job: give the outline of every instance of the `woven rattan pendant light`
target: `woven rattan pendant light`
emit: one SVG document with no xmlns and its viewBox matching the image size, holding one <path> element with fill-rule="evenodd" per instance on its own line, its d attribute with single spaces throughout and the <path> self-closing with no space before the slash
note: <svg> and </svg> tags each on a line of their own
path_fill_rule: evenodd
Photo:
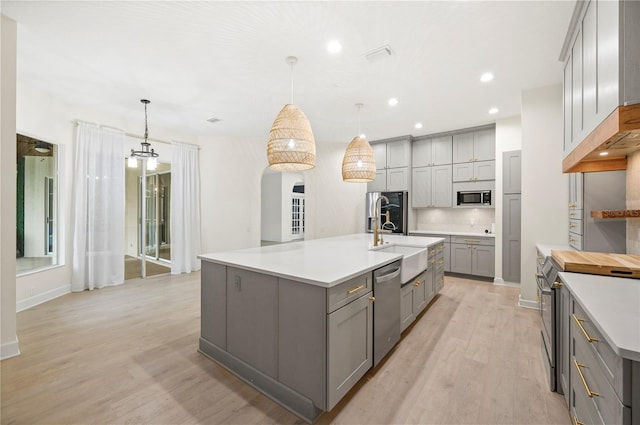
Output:
<svg viewBox="0 0 640 425">
<path fill-rule="evenodd" d="M 297 61 L 297 57 L 289 56 L 286 60 L 291 67 L 291 103 L 284 106 L 277 116 L 270 131 L 267 148 L 267 155 L 270 168 L 279 171 L 302 171 L 311 169 L 315 167 L 315 159 L 316 153 L 314 136 L 309 122 L 303 111 L 299 109 L 297 105 L 293 104 L 293 68 Z"/>
<path fill-rule="evenodd" d="M 360 120 L 359 118 L 360 110 L 363 106 L 362 102 L 355 105 L 358 110 L 358 131 L 359 135 L 355 137 L 349 144 L 345 152 L 342 164 L 342 177 L 344 182 L 369 182 L 374 180 L 376 176 L 376 169 L 375 160 L 372 148 L 365 138 L 361 137 L 360 128 Z"/>
</svg>

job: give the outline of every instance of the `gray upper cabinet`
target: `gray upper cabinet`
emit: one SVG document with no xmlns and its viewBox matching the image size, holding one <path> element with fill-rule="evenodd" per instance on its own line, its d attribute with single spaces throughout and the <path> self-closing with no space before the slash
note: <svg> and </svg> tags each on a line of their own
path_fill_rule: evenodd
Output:
<svg viewBox="0 0 640 425">
<path fill-rule="evenodd" d="M 452 165 L 441 165 L 443 166 L 423 167 L 413 168 L 412 173 L 412 208 L 439 207 L 452 207 Z"/>
<path fill-rule="evenodd" d="M 521 151 L 516 151 L 503 152 L 503 194 L 517 194 L 521 193 Z"/>
<path fill-rule="evenodd" d="M 413 141 L 412 150 L 412 167 L 421 167 L 443 165 L 447 165 L 452 163 L 452 136 L 439 136 L 441 137 L 427 138 L 419 138 Z"/>
<path fill-rule="evenodd" d="M 578 17 L 574 25 L 568 29 L 561 57 L 564 62 L 564 88 L 563 92 L 564 124 L 564 148 L 566 156 L 619 106 L 640 103 L 640 42 L 639 44 L 640 1 L 629 1 L 591 0 L 576 2 L 576 13 Z"/>
<path fill-rule="evenodd" d="M 453 136 L 452 145 L 452 149 L 453 153 L 452 157 L 453 163 L 459 163 L 479 161 L 495 160 L 495 129 L 490 129 L 480 130 L 469 133 L 457 134 Z"/>
<path fill-rule="evenodd" d="M 409 167 L 411 164 L 411 140 L 410 136 L 404 136 L 399 138 L 389 139 L 387 141 L 373 142 L 371 143 L 376 163 L 376 179 L 368 184 L 367 191 L 401 191 L 409 189 Z"/>
</svg>

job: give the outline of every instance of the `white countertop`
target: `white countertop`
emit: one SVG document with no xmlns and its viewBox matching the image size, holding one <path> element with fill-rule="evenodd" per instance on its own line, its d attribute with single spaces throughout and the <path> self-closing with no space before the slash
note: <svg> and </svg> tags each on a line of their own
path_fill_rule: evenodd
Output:
<svg viewBox="0 0 640 425">
<path fill-rule="evenodd" d="M 488 237 L 495 238 L 495 233 L 473 232 L 449 231 L 440 231 L 418 230 L 410 230 L 408 234 L 413 234 L 436 235 L 444 235 L 463 236 L 484 237 Z"/>
<path fill-rule="evenodd" d="M 561 272 L 560 276 L 569 289 L 576 300 L 588 313 L 597 329 L 601 332 L 616 354 L 628 359 L 640 362 L 640 280 L 585 274 Z"/>
<path fill-rule="evenodd" d="M 555 245 L 537 244 L 536 247 L 545 257 L 547 257 L 551 256 L 551 251 L 553 250 L 574 251 L 575 251 L 575 249 L 568 245 Z"/>
<path fill-rule="evenodd" d="M 370 250 L 373 240 L 373 234 L 354 234 L 344 236 L 296 242 L 201 255 L 197 257 L 202 260 L 290 279 L 325 287 L 331 287 L 368 271 L 374 270 L 401 258 L 401 254 Z M 385 244 L 401 243 L 406 246 L 427 247 L 442 241 L 442 238 L 429 238 L 384 234 Z"/>
</svg>

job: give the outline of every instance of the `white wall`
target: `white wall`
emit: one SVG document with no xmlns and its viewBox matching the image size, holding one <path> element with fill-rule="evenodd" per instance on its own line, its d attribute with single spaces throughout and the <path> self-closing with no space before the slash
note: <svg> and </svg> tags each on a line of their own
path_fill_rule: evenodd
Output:
<svg viewBox="0 0 640 425">
<path fill-rule="evenodd" d="M 0 294 L 0 360 L 20 354 L 16 332 L 16 262 L 15 258 L 16 246 L 16 77 L 17 31 L 16 22 L 1 15 L 0 20 L 0 139 Z"/>
<path fill-rule="evenodd" d="M 502 267 L 502 262 L 503 246 L 502 242 L 503 230 L 503 222 L 502 218 L 503 210 L 503 153 L 505 152 L 518 150 L 522 149 L 521 116 L 515 116 L 496 121 L 496 176 L 495 209 L 496 238 L 495 243 L 495 277 L 494 282 L 499 283 L 503 283 Z"/>
<path fill-rule="evenodd" d="M 491 225 L 494 221 L 495 212 L 495 208 L 426 208 L 422 209 L 415 209 L 416 214 L 417 230 L 430 231 L 450 231 L 463 232 L 482 233 L 486 230 L 491 230 Z"/>
<path fill-rule="evenodd" d="M 536 299 L 537 291 L 535 278 L 536 266 L 536 244 L 566 244 L 568 229 L 567 209 L 568 201 L 568 175 L 562 174 L 563 140 L 562 88 L 559 84 L 523 92 L 522 97 L 522 244 L 520 305 L 532 307 L 537 305 Z"/>
</svg>

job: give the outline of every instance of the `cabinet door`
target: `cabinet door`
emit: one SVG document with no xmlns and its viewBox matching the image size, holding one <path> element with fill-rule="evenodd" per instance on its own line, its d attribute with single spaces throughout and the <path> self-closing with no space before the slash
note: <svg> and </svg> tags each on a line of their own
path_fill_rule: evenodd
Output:
<svg viewBox="0 0 640 425">
<path fill-rule="evenodd" d="M 427 305 L 433 298 L 436 292 L 436 278 L 437 274 L 436 271 L 437 267 L 432 267 L 425 272 L 425 301 L 423 309 Z"/>
<path fill-rule="evenodd" d="M 521 151 L 516 151 L 503 152 L 503 194 L 517 194 L 521 193 Z"/>
<path fill-rule="evenodd" d="M 596 1 L 589 1 L 582 25 L 583 35 L 582 39 L 583 47 L 583 115 L 584 134 L 591 132 L 597 123 L 597 64 L 596 60 L 597 38 L 597 25 L 596 21 L 597 17 L 597 8 Z"/>
<path fill-rule="evenodd" d="M 472 162 L 474 157 L 474 133 L 464 133 L 452 136 L 452 162 L 455 163 Z"/>
<path fill-rule="evenodd" d="M 413 290 L 414 286 L 410 283 L 402 287 L 401 292 L 401 332 L 405 330 L 415 319 L 415 316 L 413 308 Z"/>
<path fill-rule="evenodd" d="M 444 245 L 444 262 L 445 260 L 444 267 L 444 271 L 446 272 L 450 272 L 451 270 L 451 245 L 449 242 L 445 242 Z"/>
<path fill-rule="evenodd" d="M 431 167 L 432 172 L 431 201 L 433 207 L 448 208 L 452 207 L 452 165 L 443 165 Z"/>
<path fill-rule="evenodd" d="M 569 173 L 569 210 L 583 210 L 583 173 Z"/>
<path fill-rule="evenodd" d="M 502 259 L 503 277 L 505 281 L 519 283 L 521 278 L 521 194 L 505 194 L 503 198 L 503 250 Z"/>
<path fill-rule="evenodd" d="M 473 133 L 474 142 L 473 147 L 474 150 L 473 155 L 474 161 L 480 161 L 495 160 L 495 129 L 489 129 L 487 130 L 477 131 Z"/>
<path fill-rule="evenodd" d="M 494 246 L 476 245 L 472 245 L 472 270 L 471 274 L 479 276 L 491 277 L 495 277 L 495 250 Z"/>
<path fill-rule="evenodd" d="M 458 273 L 471 274 L 471 245 L 463 244 L 451 243 L 451 272 Z"/>
<path fill-rule="evenodd" d="M 387 191 L 403 191 L 408 190 L 408 167 L 404 167 L 402 168 L 391 168 L 387 169 Z"/>
<path fill-rule="evenodd" d="M 570 365 L 569 367 L 570 357 L 569 347 L 570 339 L 569 331 L 570 321 L 570 316 L 569 312 L 570 306 L 570 294 L 566 285 L 563 285 L 560 290 L 555 292 L 560 295 L 560 311 L 558 316 L 559 324 L 559 336 L 557 368 L 559 369 L 558 375 L 560 379 L 559 385 L 565 398 L 565 402 L 569 405 L 569 397 L 570 393 L 569 386 Z"/>
<path fill-rule="evenodd" d="M 452 182 L 465 182 L 473 180 L 474 172 L 474 167 L 472 162 L 453 164 L 452 169 Z"/>
<path fill-rule="evenodd" d="M 572 129 L 572 145 L 571 149 L 582 140 L 583 119 L 582 100 L 583 102 L 582 94 L 583 86 L 582 77 L 582 32 L 579 30 L 572 49 L 572 54 L 571 54 L 573 62 L 572 67 L 573 74 L 572 83 Z"/>
<path fill-rule="evenodd" d="M 337 403 L 357 382 L 373 364 L 373 303 L 370 299 L 372 291 L 328 315 L 328 386 L 328 402 L 327 411 L 331 410 Z"/>
<path fill-rule="evenodd" d="M 478 162 L 473 162 L 473 168 L 474 180 L 495 180 L 495 161 L 482 161 Z"/>
<path fill-rule="evenodd" d="M 376 169 L 376 176 L 374 181 L 367 183 L 367 190 L 370 192 L 382 191 L 386 191 L 387 183 L 387 174 L 385 169 Z"/>
<path fill-rule="evenodd" d="M 387 143 L 387 168 L 408 167 L 411 165 L 410 158 L 411 145 L 409 139 L 405 140 Z"/>
<path fill-rule="evenodd" d="M 380 143 L 376 144 L 372 144 L 372 148 L 376 165 L 376 169 L 380 170 L 381 169 L 385 169 L 387 166 L 387 145 L 384 143 Z"/>
<path fill-rule="evenodd" d="M 250 365 L 272 377 L 277 377 L 278 282 L 276 277 L 239 269 L 227 267 L 227 351 Z"/>
<path fill-rule="evenodd" d="M 452 136 L 444 136 L 442 137 L 437 137 L 432 140 L 432 165 L 444 165 L 452 163 Z"/>
<path fill-rule="evenodd" d="M 431 207 L 432 170 L 432 167 L 421 167 L 419 168 L 413 168 L 412 173 L 412 207 L 415 208 Z"/>
<path fill-rule="evenodd" d="M 426 271 L 417 277 L 411 282 L 409 284 L 414 286 L 413 291 L 413 311 L 416 316 L 426 307 L 427 303 L 427 275 L 431 276 L 431 270 Z M 431 279 L 429 279 L 429 285 L 431 285 Z"/>
<path fill-rule="evenodd" d="M 621 104 L 621 100 L 619 83 L 620 79 L 619 58 L 621 52 L 619 40 L 620 28 L 620 15 L 619 8 L 624 4 L 617 1 L 598 1 L 597 8 L 597 83 L 598 87 L 597 100 L 598 104 L 597 108 L 598 112 L 599 120 L 602 120 L 610 114 L 615 108 Z"/>
<path fill-rule="evenodd" d="M 572 66 L 572 57 L 569 56 L 564 68 L 563 87 L 563 102 L 564 124 L 564 143 L 563 150 L 566 155 L 569 151 L 570 152 L 572 144 Z"/>
<path fill-rule="evenodd" d="M 201 284 L 201 337 L 223 349 L 226 349 L 227 328 L 226 315 L 226 267 L 221 265 L 206 261 L 202 261 Z"/>
<path fill-rule="evenodd" d="M 432 165 L 432 139 L 422 139 L 413 142 L 412 149 L 412 167 L 424 167 Z"/>
</svg>

